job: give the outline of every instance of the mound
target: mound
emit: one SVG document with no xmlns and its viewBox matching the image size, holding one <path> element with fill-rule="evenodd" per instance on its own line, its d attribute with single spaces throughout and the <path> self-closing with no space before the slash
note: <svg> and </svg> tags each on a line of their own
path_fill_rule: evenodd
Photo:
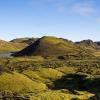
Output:
<svg viewBox="0 0 100 100">
<path fill-rule="evenodd" d="M 73 43 L 72 43 L 68 41 L 66 41 L 63 39 L 49 36 L 45 36 L 39 39 L 31 45 L 27 47 L 21 51 L 14 54 L 14 56 L 23 56 L 38 55 L 45 56 L 58 55 L 62 55 L 70 53 L 74 53 L 72 54 L 79 52 L 81 49 Z"/>
<path fill-rule="evenodd" d="M 50 81 L 53 80 L 57 79 L 63 76 L 64 74 L 61 72 L 55 69 L 49 68 L 41 68 L 40 70 L 36 71 L 30 71 L 28 70 L 23 72 L 23 74 L 29 77 L 33 80 L 37 80 L 42 82 L 46 82 L 50 80 Z"/>
<path fill-rule="evenodd" d="M 14 93 L 15 92 L 19 92 L 17 93 L 21 92 L 25 92 L 23 93 L 27 92 L 31 92 L 36 90 L 37 91 L 45 90 L 46 89 L 46 85 L 42 83 L 38 83 L 34 81 L 31 80 L 24 75 L 17 73 L 10 74 L 8 73 L 2 73 L 4 74 L 0 75 L 0 91 L 6 91 Z"/>
<path fill-rule="evenodd" d="M 19 51 L 20 50 L 26 47 L 27 45 L 24 43 L 14 43 L 1 40 L 0 41 L 0 53 L 5 52 Z"/>
</svg>

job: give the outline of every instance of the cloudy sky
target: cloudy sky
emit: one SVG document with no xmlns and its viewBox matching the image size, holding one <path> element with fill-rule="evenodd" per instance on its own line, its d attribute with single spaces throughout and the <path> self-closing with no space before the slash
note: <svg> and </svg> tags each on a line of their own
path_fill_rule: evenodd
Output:
<svg viewBox="0 0 100 100">
<path fill-rule="evenodd" d="M 91 39 L 95 41 L 99 41 L 100 39 L 100 0 L 0 0 L 0 39 L 3 39 L 10 40 L 14 38 L 23 37 L 40 37 L 46 35 L 50 35 L 48 36 L 54 35 L 52 36 L 62 37 L 75 41 L 77 41 L 85 39 Z"/>
</svg>

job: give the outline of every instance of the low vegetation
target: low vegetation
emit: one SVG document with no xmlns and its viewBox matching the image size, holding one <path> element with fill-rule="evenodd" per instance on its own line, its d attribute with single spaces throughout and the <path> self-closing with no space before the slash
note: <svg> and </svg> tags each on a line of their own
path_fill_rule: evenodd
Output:
<svg viewBox="0 0 100 100">
<path fill-rule="evenodd" d="M 100 68 L 98 59 L 94 58 L 91 60 L 79 60 L 75 59 L 70 61 L 65 59 L 62 60 L 57 57 L 57 58 L 54 57 L 46 58 L 39 56 L 34 56 L 32 57 L 23 57 L 5 58 L 1 58 L 0 61 L 0 74 L 1 72 L 0 79 L 0 90 L 3 96 L 3 92 L 4 93 L 6 94 L 2 97 L 11 98 L 21 98 L 25 99 L 28 98 L 28 100 L 73 100 L 88 100 L 92 98 L 93 97 L 97 98 L 98 97 L 100 93 L 99 88 L 99 77 L 100 73 L 99 70 Z M 94 60 L 98 67 L 91 64 L 94 63 Z M 76 64 L 81 64 L 80 66 Z M 53 97 L 56 96 L 56 99 Z M 87 67 L 86 65 L 87 63 Z"/>
<path fill-rule="evenodd" d="M 84 48 L 70 41 L 64 39 L 53 37 L 43 37 L 38 40 L 31 44 L 31 45 L 24 49 L 19 52 L 15 53 L 13 57 L 0 57 L 0 99 L 5 100 L 100 100 L 100 85 L 99 87 L 100 81 L 100 56 L 99 54 L 100 50 L 99 50 L 92 48 Z M 20 39 L 12 41 L 11 40 L 10 48 L 11 44 L 16 45 L 16 48 L 21 49 L 22 47 L 20 48 L 21 45 L 17 46 L 15 42 L 18 41 L 22 43 L 24 41 L 25 43 L 24 39 Z M 11 50 L 12 49 L 7 47 L 8 48 L 10 52 Z M 18 49 L 14 49 L 13 52 L 14 50 L 16 51 Z M 14 57 L 14 56 L 18 56 L 19 57 Z"/>
<path fill-rule="evenodd" d="M 26 47 L 27 46 L 29 46 L 27 44 L 23 43 L 14 43 L 1 40 L 0 41 L 0 53 L 11 52 L 19 51 Z"/>
</svg>

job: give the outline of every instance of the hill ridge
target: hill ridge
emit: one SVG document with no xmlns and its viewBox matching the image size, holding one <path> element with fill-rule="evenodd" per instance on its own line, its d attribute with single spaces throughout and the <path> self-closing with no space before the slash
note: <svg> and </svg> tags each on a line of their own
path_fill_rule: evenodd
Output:
<svg viewBox="0 0 100 100">
<path fill-rule="evenodd" d="M 63 40 L 63 39 L 51 36 L 45 36 L 39 39 L 29 46 L 25 48 L 21 51 L 14 54 L 14 56 L 24 56 L 37 55 L 44 56 L 59 55 L 63 55 L 71 53 L 74 54 L 78 53 L 78 52 L 82 51 L 82 49 L 74 43 L 72 42 Z"/>
</svg>

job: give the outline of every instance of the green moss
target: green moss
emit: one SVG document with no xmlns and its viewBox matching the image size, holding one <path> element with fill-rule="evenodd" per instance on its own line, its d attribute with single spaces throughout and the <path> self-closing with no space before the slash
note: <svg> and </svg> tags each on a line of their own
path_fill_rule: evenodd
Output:
<svg viewBox="0 0 100 100">
<path fill-rule="evenodd" d="M 0 40 L 0 53 L 10 52 L 14 51 L 18 51 L 21 50 L 27 46 L 27 44 L 23 43 L 14 43 L 3 41 Z"/>
<path fill-rule="evenodd" d="M 76 73 L 78 70 L 78 68 L 74 67 L 69 67 L 65 66 L 67 67 L 60 67 L 55 69 L 57 70 L 67 74 L 72 73 Z"/>
<path fill-rule="evenodd" d="M 13 74 L 5 73 L 4 72 L 1 76 L 0 74 L 0 91 L 3 91 L 16 92 L 20 93 L 19 92 L 21 93 L 22 92 L 26 93 L 24 92 L 32 92 L 46 90 L 46 85 L 40 82 L 38 83 L 29 79 L 29 78 L 24 75 L 17 73 L 14 72 Z"/>
<path fill-rule="evenodd" d="M 90 97 L 94 96 L 94 95 L 88 92 L 83 91 L 85 92 L 79 92 L 77 90 L 78 94 L 78 95 L 73 94 L 68 91 L 64 92 L 60 91 L 49 91 L 39 94 L 36 98 L 35 96 L 31 97 L 31 100 L 75 100 L 73 99 L 78 100 L 88 100 Z"/>
<path fill-rule="evenodd" d="M 46 43 L 54 44 L 63 43 L 67 43 L 63 40 L 52 36 L 45 36 L 41 38 L 40 41 Z"/>
<path fill-rule="evenodd" d="M 43 82 L 49 82 L 53 80 L 57 79 L 63 76 L 64 74 L 61 72 L 57 70 L 50 68 L 41 68 L 37 71 L 33 71 L 27 70 L 22 73 L 27 76 L 33 80 L 37 80 Z"/>
</svg>

